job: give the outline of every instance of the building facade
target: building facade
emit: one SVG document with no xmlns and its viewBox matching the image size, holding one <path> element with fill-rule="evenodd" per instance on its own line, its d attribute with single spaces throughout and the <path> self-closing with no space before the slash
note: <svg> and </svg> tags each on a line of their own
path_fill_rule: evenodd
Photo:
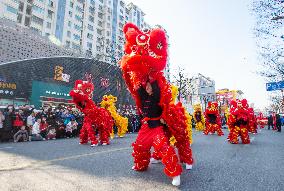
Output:
<svg viewBox="0 0 284 191">
<path fill-rule="evenodd" d="M 36 106 L 36 108 L 46 105 L 70 104 L 71 97 L 69 96 L 69 92 L 74 85 L 75 80 L 84 78 L 85 73 L 91 73 L 94 78 L 93 82 L 95 87 L 94 96 L 94 101 L 99 102 L 104 94 L 111 94 L 118 97 L 118 104 L 129 105 L 133 105 L 133 101 L 126 87 L 119 67 L 100 61 L 83 57 L 79 54 L 63 47 L 59 47 L 29 28 L 24 28 L 19 26 L 14 22 L 0 19 L 0 107 L 5 107 L 10 104 L 17 106 L 28 103 Z"/>
<path fill-rule="evenodd" d="M 205 109 L 209 101 L 216 101 L 215 85 L 215 81 L 199 73 L 197 76 L 190 79 L 191 87 L 191 91 L 190 102 L 193 104 L 201 103 L 203 108 L 204 109 Z"/>
</svg>

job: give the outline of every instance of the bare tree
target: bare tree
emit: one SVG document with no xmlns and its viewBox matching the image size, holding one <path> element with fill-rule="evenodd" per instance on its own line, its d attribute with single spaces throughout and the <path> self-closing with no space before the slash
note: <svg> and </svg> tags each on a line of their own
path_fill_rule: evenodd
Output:
<svg viewBox="0 0 284 191">
<path fill-rule="evenodd" d="M 180 102 L 181 98 L 185 98 L 190 95 L 191 91 L 191 79 L 189 78 L 188 77 L 184 70 L 184 69 L 179 67 L 176 75 L 174 75 L 174 82 L 173 82 L 179 89 L 178 99 Z"/>
<path fill-rule="evenodd" d="M 284 37 L 283 33 L 284 15 L 284 0 L 253 0 L 252 8 L 254 16 L 256 21 L 254 30 L 254 34 L 256 38 L 257 45 L 263 70 L 259 73 L 263 76 L 269 81 L 284 79 L 284 65 L 283 61 L 284 55 Z"/>
</svg>

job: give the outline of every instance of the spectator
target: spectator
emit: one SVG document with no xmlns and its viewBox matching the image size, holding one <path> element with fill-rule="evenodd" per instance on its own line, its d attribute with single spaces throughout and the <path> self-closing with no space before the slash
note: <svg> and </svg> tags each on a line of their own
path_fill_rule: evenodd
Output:
<svg viewBox="0 0 284 191">
<path fill-rule="evenodd" d="M 45 140 L 47 135 L 48 127 L 48 123 L 46 121 L 46 117 L 42 116 L 40 126 L 40 134 L 43 138 Z"/>
<path fill-rule="evenodd" d="M 43 139 L 43 138 L 40 134 L 40 126 L 41 120 L 39 117 L 34 124 L 32 130 L 31 142 L 32 141 L 42 141 Z"/>
<path fill-rule="evenodd" d="M 56 131 L 54 127 L 50 127 L 49 132 L 48 130 L 47 138 L 48 140 L 52 139 L 55 140 L 56 138 Z"/>
<path fill-rule="evenodd" d="M 14 129 L 16 129 L 18 130 L 14 132 L 17 132 L 24 124 L 23 118 L 22 115 L 22 110 L 19 110 L 19 112 L 15 112 L 14 116 L 13 117 L 14 121 L 13 119 L 13 125 Z"/>
<path fill-rule="evenodd" d="M 271 114 L 268 118 L 268 130 L 270 130 L 270 127 L 273 128 L 273 117 Z"/>
<path fill-rule="evenodd" d="M 74 120 L 76 119 L 71 119 L 71 120 L 66 126 L 66 130 L 65 128 L 66 132 L 66 137 L 69 138 L 73 135 L 74 137 L 74 132 L 77 132 L 77 125 L 78 125 L 76 121 Z"/>
<path fill-rule="evenodd" d="M 5 118 L 5 117 L 2 111 L 0 111 L 0 129 L 4 128 L 3 127 L 3 125 Z"/>
<path fill-rule="evenodd" d="M 25 142 L 27 141 L 29 136 L 28 135 L 28 131 L 26 130 L 24 124 L 20 129 L 14 136 L 14 142 L 18 142 L 22 141 Z"/>
<path fill-rule="evenodd" d="M 280 132 L 281 132 L 281 118 L 279 114 L 276 114 L 276 123 L 277 131 Z"/>
<path fill-rule="evenodd" d="M 27 121 L 26 123 L 28 130 L 30 136 L 32 133 L 32 128 L 35 122 L 35 113 L 33 112 L 27 117 Z"/>
<path fill-rule="evenodd" d="M 3 124 L 2 141 L 8 141 L 13 138 L 13 118 L 15 110 L 13 106 L 11 105 L 9 105 L 5 110 L 4 115 L 5 119 Z"/>
<path fill-rule="evenodd" d="M 65 127 L 61 119 L 58 119 L 56 122 L 57 125 L 56 130 L 56 138 L 64 138 L 65 134 Z"/>
</svg>

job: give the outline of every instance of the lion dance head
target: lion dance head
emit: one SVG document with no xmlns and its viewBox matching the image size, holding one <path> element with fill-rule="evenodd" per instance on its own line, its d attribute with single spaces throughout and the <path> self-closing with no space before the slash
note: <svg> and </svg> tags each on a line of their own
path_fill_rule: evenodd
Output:
<svg viewBox="0 0 284 191">
<path fill-rule="evenodd" d="M 87 80 L 85 81 L 81 80 L 77 80 L 76 79 L 74 88 L 69 93 L 73 100 L 73 103 L 75 103 L 78 109 L 82 111 L 86 106 L 89 102 L 92 102 L 93 93 L 94 89 L 94 86 L 92 82 L 92 78 L 91 75 L 86 76 Z"/>
<path fill-rule="evenodd" d="M 165 31 L 163 29 L 159 28 L 143 30 L 142 31 L 135 25 L 131 23 L 127 23 L 124 27 L 123 31 L 124 31 L 126 42 L 124 47 L 125 53 L 120 63 L 122 70 L 130 75 L 132 80 L 136 82 L 138 81 L 143 83 L 148 80 L 149 76 L 154 75 L 158 72 L 162 71 L 165 68 L 167 60 L 167 53 L 168 45 Z"/>
</svg>

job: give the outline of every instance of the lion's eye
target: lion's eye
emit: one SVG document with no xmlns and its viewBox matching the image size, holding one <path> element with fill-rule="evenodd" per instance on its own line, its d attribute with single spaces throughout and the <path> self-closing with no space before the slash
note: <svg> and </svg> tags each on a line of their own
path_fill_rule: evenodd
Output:
<svg viewBox="0 0 284 191">
<path fill-rule="evenodd" d="M 143 33 L 149 33 L 150 30 L 148 28 L 144 28 L 143 31 Z"/>
<path fill-rule="evenodd" d="M 157 45 L 157 49 L 161 50 L 163 47 L 161 42 L 160 41 Z"/>
</svg>

